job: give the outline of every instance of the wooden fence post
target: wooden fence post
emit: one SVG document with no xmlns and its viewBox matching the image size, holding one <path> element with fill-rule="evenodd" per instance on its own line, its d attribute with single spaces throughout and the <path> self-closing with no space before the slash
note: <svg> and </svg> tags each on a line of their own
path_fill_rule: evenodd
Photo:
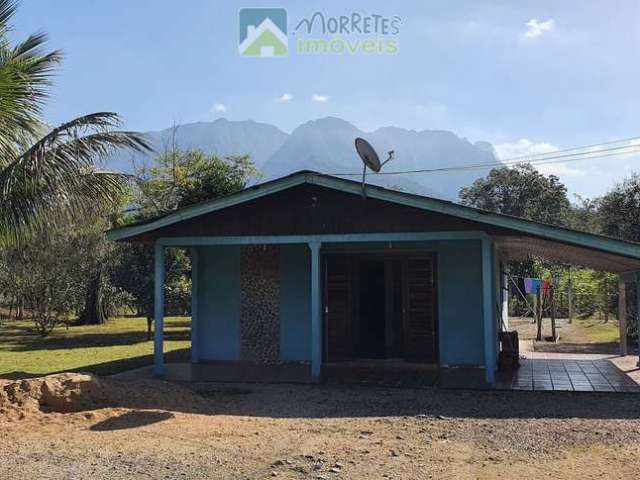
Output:
<svg viewBox="0 0 640 480">
<path fill-rule="evenodd" d="M 618 287 L 619 291 L 618 298 L 618 314 L 619 330 L 620 352 L 621 356 L 627 356 L 627 332 L 626 297 L 626 285 L 622 276 L 619 276 Z"/>
</svg>

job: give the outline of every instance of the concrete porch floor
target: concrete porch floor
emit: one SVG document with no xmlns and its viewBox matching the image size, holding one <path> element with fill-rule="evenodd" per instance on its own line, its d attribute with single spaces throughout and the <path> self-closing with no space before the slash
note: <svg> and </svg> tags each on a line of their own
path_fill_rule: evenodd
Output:
<svg viewBox="0 0 640 480">
<path fill-rule="evenodd" d="M 640 392 L 640 370 L 637 366 L 638 357 L 600 354 L 580 354 L 525 351 L 520 361 L 520 368 L 511 372 L 499 372 L 496 378 L 494 389 L 511 390 L 542 391 L 577 391 L 600 392 Z"/>
<path fill-rule="evenodd" d="M 309 383 L 311 378 L 309 364 L 305 362 L 285 362 L 270 364 L 262 364 L 258 362 L 246 361 L 209 361 L 201 363 L 166 363 L 164 380 L 179 382 L 224 382 L 255 383 Z M 141 380 L 153 378 L 153 366 L 147 366 L 113 375 L 113 378 L 124 380 Z"/>
</svg>

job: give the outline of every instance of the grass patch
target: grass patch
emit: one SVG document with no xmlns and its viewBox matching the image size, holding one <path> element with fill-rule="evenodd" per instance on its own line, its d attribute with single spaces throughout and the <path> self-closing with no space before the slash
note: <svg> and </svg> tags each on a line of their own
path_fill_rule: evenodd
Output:
<svg viewBox="0 0 640 480">
<path fill-rule="evenodd" d="M 617 342 L 619 339 L 619 325 L 617 320 L 611 319 L 606 323 L 602 320 L 592 318 L 587 319 L 574 319 L 572 326 L 572 340 L 577 343 L 581 342 L 588 343 L 606 343 Z"/>
<path fill-rule="evenodd" d="M 120 317 L 111 320 L 103 325 L 59 327 L 46 338 L 39 337 L 30 320 L 19 321 L 5 320 L 0 324 L 0 378 L 23 378 L 65 371 L 82 371 L 105 375 L 116 373 L 152 363 L 153 341 L 146 340 L 146 319 L 139 317 Z M 166 317 L 165 322 L 165 335 L 164 350 L 167 354 L 167 361 L 176 361 L 188 358 L 190 343 L 190 317 Z"/>
</svg>

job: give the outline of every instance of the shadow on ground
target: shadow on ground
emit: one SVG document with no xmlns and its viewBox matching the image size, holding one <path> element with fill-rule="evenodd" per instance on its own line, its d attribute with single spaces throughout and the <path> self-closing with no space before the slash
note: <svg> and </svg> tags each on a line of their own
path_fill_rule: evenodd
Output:
<svg viewBox="0 0 640 480">
<path fill-rule="evenodd" d="M 156 386 L 166 393 L 162 398 L 157 395 L 126 399 L 118 406 L 126 408 L 160 410 L 207 415 L 220 415 L 292 419 L 299 418 L 314 419 L 356 417 L 373 417 L 511 419 L 640 419 L 640 396 L 636 394 L 571 392 L 466 391 L 458 391 L 430 388 L 419 389 L 321 385 L 298 385 L 194 384 L 179 386 L 157 381 Z M 186 402 L 183 394 L 179 394 L 180 400 L 172 400 L 171 388 L 186 388 L 194 393 Z"/>
<path fill-rule="evenodd" d="M 131 345 L 150 341 L 147 337 L 145 332 L 96 333 L 79 334 L 75 333 L 72 337 L 64 335 L 64 331 L 56 332 L 56 335 L 43 338 L 32 332 L 3 332 L 4 342 L 9 345 L 7 350 L 18 352 L 45 350 L 56 350 L 60 349 L 67 350 L 79 348 L 102 347 L 121 345 Z M 185 341 L 190 340 L 190 329 L 185 329 L 181 331 L 171 331 L 165 332 L 164 337 L 166 341 Z"/>
<path fill-rule="evenodd" d="M 106 376 L 154 364 L 153 363 L 153 354 L 139 356 L 115 360 L 107 362 L 86 365 L 78 368 L 48 373 L 52 374 L 66 372 L 75 372 L 92 373 L 97 375 Z M 190 361 L 190 348 L 184 348 L 175 350 L 165 353 L 165 360 L 169 363 Z M 0 379 L 15 380 L 40 377 L 45 374 L 21 371 L 11 372 L 0 374 Z"/>
<path fill-rule="evenodd" d="M 618 342 L 598 343 L 565 343 L 561 342 L 557 343 L 551 342 L 535 342 L 534 349 L 537 352 L 560 353 L 600 354 L 608 354 L 617 355 L 620 351 L 620 346 Z"/>
<path fill-rule="evenodd" d="M 118 416 L 109 418 L 103 421 L 97 423 L 91 426 L 89 430 L 96 431 L 106 431 L 121 430 L 141 427 L 149 425 L 173 418 L 174 416 L 172 413 L 164 411 L 131 411 Z"/>
</svg>

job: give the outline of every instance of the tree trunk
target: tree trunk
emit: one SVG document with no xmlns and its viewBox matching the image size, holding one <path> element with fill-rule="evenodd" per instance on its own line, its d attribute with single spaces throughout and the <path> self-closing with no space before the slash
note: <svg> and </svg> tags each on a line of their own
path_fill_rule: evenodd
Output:
<svg viewBox="0 0 640 480">
<path fill-rule="evenodd" d="M 147 317 L 147 339 L 148 341 L 152 339 L 152 329 L 153 319 L 149 314 Z"/>
<path fill-rule="evenodd" d="M 104 324 L 108 318 L 105 305 L 104 306 L 103 277 L 102 267 L 98 267 L 94 276 L 88 284 L 87 289 L 84 308 L 79 317 L 79 323 L 85 325 Z"/>
</svg>

